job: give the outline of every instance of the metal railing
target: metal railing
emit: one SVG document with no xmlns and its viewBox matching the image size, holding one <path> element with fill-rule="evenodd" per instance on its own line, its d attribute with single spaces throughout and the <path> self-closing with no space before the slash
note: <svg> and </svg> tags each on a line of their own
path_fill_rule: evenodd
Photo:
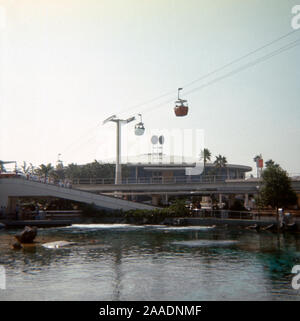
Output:
<svg viewBox="0 0 300 321">
<path fill-rule="evenodd" d="M 233 180 L 245 180 L 242 178 L 232 177 L 213 175 L 215 176 L 205 176 L 201 177 L 189 176 L 184 176 L 162 177 L 150 177 L 128 178 L 122 178 L 122 184 L 164 184 L 197 183 L 203 183 L 212 184 L 218 182 L 224 182 L 228 179 Z M 73 178 L 70 182 L 74 185 L 83 185 L 87 184 L 100 185 L 111 185 L 115 184 L 115 178 Z"/>
<path fill-rule="evenodd" d="M 197 210 L 192 210 L 191 213 L 191 217 L 208 218 L 233 219 L 246 220 L 256 220 L 271 221 L 276 220 L 276 216 L 275 213 L 266 213 L 255 211 L 257 212 L 251 211 L 244 211 L 222 210 L 204 209 L 201 209 Z"/>
</svg>

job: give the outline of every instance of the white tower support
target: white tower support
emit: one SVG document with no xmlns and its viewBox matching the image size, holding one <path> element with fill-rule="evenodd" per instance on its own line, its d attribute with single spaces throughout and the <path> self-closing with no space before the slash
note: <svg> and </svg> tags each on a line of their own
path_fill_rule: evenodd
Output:
<svg viewBox="0 0 300 321">
<path fill-rule="evenodd" d="M 116 118 L 116 114 L 112 116 L 103 121 L 103 125 L 104 124 L 110 121 L 116 123 L 116 159 L 115 178 L 115 184 L 121 184 L 122 182 L 122 177 L 121 158 L 121 125 L 123 124 L 127 124 L 132 121 L 135 120 L 135 117 L 132 117 L 125 120 L 120 119 Z"/>
</svg>

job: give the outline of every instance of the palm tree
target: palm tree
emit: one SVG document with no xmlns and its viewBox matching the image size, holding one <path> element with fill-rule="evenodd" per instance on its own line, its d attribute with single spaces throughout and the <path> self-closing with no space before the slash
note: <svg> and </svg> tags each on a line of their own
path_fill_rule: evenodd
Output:
<svg viewBox="0 0 300 321">
<path fill-rule="evenodd" d="M 34 167 L 32 163 L 29 163 L 29 171 L 31 175 L 33 175 L 35 170 L 35 165 Z"/>
<path fill-rule="evenodd" d="M 227 160 L 226 157 L 219 154 L 218 156 L 215 156 L 216 158 L 214 162 L 215 167 L 219 169 L 220 173 L 223 167 L 224 168 L 225 168 L 227 164 Z"/>
<path fill-rule="evenodd" d="M 23 165 L 21 165 L 22 172 L 25 174 L 28 174 L 30 170 L 30 166 L 27 166 L 27 164 L 24 160 L 23 163 Z"/>
<path fill-rule="evenodd" d="M 211 159 L 211 152 L 206 148 L 205 147 L 201 153 L 201 157 L 203 160 L 204 164 L 204 168 L 203 172 L 205 173 L 205 169 L 207 161 L 210 161 Z"/>
<path fill-rule="evenodd" d="M 36 173 L 41 176 L 48 177 L 49 177 L 50 173 L 52 172 L 54 168 L 51 164 L 52 163 L 48 163 L 47 165 L 42 164 L 36 169 Z"/>
</svg>

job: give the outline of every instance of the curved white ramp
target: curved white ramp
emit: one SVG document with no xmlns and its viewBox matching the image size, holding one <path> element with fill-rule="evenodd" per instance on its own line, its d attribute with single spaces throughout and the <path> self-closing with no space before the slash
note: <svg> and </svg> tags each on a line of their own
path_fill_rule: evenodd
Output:
<svg viewBox="0 0 300 321">
<path fill-rule="evenodd" d="M 118 210 L 145 209 L 152 210 L 156 208 L 150 205 L 128 201 L 108 196 L 95 194 L 74 189 L 61 187 L 59 186 L 32 181 L 21 178 L 5 178 L 0 180 L 0 204 L 2 206 L 7 204 L 8 197 L 21 197 L 48 196 L 62 198 L 90 204 L 94 203 L 97 206 L 105 209 Z"/>
</svg>

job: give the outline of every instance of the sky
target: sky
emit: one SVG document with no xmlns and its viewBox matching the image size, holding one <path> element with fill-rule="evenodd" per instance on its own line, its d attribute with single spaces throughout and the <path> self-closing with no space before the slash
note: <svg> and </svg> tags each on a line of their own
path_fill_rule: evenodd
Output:
<svg viewBox="0 0 300 321">
<path fill-rule="evenodd" d="M 115 157 L 115 126 L 112 122 L 102 125 L 103 120 L 114 114 L 123 119 L 142 113 L 146 134 L 142 137 L 133 136 L 135 121 L 123 127 L 122 132 L 131 145 L 138 144 L 140 153 L 148 153 L 150 146 L 149 133 L 176 130 L 202 130 L 204 134 L 204 144 L 214 155 L 225 155 L 229 163 L 248 165 L 255 169 L 254 156 L 261 153 L 265 160 L 273 159 L 290 173 L 300 173 L 300 82 L 300 45 L 237 73 L 236 70 L 300 38 L 300 29 L 292 33 L 292 9 L 300 0 L 293 0 L 111 0 L 0 0 L 0 159 L 39 164 L 56 162 L 59 154 L 65 165 L 71 163 L 83 164 L 95 160 L 104 161 Z M 176 118 L 173 109 L 178 87 L 183 87 L 182 96 L 189 104 L 189 116 Z M 189 85 L 193 81 L 289 33 L 287 37 L 224 69 Z M 162 95 L 166 96 L 146 104 L 142 104 Z"/>
</svg>

